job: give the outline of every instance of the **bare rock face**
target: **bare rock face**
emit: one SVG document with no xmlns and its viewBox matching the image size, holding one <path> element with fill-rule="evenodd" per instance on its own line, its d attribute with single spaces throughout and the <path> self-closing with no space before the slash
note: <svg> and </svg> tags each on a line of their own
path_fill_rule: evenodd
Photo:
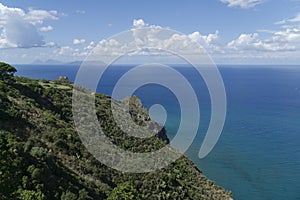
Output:
<svg viewBox="0 0 300 200">
<path fill-rule="evenodd" d="M 55 80 L 61 83 L 71 83 L 68 77 L 66 76 L 60 76 Z"/>
<path fill-rule="evenodd" d="M 123 100 L 118 102 L 114 101 L 114 105 L 115 104 L 119 105 L 113 108 L 120 107 L 124 108 L 122 110 L 121 108 L 116 112 L 120 113 L 125 110 L 126 104 L 129 109 L 129 113 L 131 118 L 139 128 L 139 129 L 144 130 L 140 133 L 144 134 L 148 134 L 146 133 L 151 132 L 147 135 L 154 135 L 168 144 L 169 140 L 167 136 L 165 128 L 156 122 L 151 119 L 149 114 L 146 108 L 144 108 L 141 101 L 138 97 L 134 96 L 130 97 L 127 97 Z M 121 116 L 125 119 L 126 119 L 126 116 Z M 126 120 L 123 121 L 126 123 Z M 135 131 L 137 130 L 133 130 L 131 131 Z"/>
</svg>

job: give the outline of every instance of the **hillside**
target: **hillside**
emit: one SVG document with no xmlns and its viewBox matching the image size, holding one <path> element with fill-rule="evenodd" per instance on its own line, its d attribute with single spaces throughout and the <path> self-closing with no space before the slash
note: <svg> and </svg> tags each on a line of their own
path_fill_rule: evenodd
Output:
<svg viewBox="0 0 300 200">
<path fill-rule="evenodd" d="M 159 171 L 139 174 L 123 173 L 107 167 L 95 159 L 85 148 L 75 130 L 72 113 L 72 98 L 73 84 L 64 78 L 53 81 L 43 80 L 37 80 L 21 77 L 14 77 L 15 68 L 0 62 L 0 190 L 0 199 L 21 199 L 25 200 L 36 199 L 60 199 L 64 200 L 103 199 L 225 199 L 231 199 L 231 194 L 203 176 L 200 170 L 187 158 L 183 156 L 174 163 Z M 136 152 L 146 152 L 162 147 L 168 142 L 164 128 L 159 134 L 146 140 L 127 136 L 114 123 L 110 109 L 111 101 L 116 101 L 103 94 L 95 94 L 97 114 L 100 124 L 114 143 L 124 149 Z M 130 99 L 131 115 L 138 124 L 149 123 L 150 118 L 146 110 L 142 106 L 140 101 L 136 96 Z"/>
</svg>

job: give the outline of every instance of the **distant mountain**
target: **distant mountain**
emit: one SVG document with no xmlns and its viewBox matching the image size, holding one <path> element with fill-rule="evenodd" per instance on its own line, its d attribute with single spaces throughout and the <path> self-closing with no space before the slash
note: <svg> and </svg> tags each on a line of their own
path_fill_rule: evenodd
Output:
<svg viewBox="0 0 300 200">
<path fill-rule="evenodd" d="M 66 62 L 62 62 L 57 60 L 51 59 L 47 59 L 49 60 L 43 61 L 38 59 L 33 62 L 30 64 L 37 65 L 74 65 L 79 66 L 84 62 L 82 61 L 78 61 Z M 99 61 L 86 61 L 83 63 L 88 64 L 95 65 L 104 64 Z"/>
<path fill-rule="evenodd" d="M 64 64 L 71 65 L 81 65 L 83 61 L 72 61 L 74 62 L 68 62 Z"/>
<path fill-rule="evenodd" d="M 84 65 L 97 65 L 95 66 L 102 65 L 106 64 L 100 61 L 96 61 L 98 60 L 93 61 L 89 60 L 90 61 L 76 61 L 64 63 L 64 64 L 69 65 L 77 65 L 79 66 L 84 63 Z"/>
<path fill-rule="evenodd" d="M 36 65 L 40 64 L 39 65 L 45 64 L 43 65 L 47 64 L 52 65 L 63 64 L 63 62 L 53 59 L 49 59 L 45 61 L 43 61 L 38 59 L 33 62 L 31 63 Z"/>
</svg>

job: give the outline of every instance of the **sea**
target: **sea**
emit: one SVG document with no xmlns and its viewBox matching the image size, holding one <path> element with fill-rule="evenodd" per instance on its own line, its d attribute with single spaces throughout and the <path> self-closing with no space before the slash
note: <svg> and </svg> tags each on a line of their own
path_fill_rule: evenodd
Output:
<svg viewBox="0 0 300 200">
<path fill-rule="evenodd" d="M 300 66 L 277 66 L 265 65 L 261 66 L 241 65 L 220 65 L 218 68 L 224 83 L 227 101 L 227 112 L 224 127 L 218 142 L 209 155 L 202 159 L 198 157 L 199 150 L 209 125 L 211 114 L 211 101 L 207 87 L 201 76 L 193 67 L 176 65 L 174 69 L 184 76 L 190 83 L 197 96 L 200 109 L 200 121 L 197 135 L 189 149 L 185 154 L 200 168 L 204 175 L 226 189 L 232 192 L 234 199 L 247 200 L 280 200 L 285 199 L 289 200 L 300 199 L 300 75 Z M 180 122 L 181 111 L 179 102 L 173 91 L 166 87 L 158 84 L 146 84 L 137 89 L 134 94 L 141 98 L 144 106 L 149 109 L 153 104 L 160 104 L 165 108 L 167 115 L 165 125 L 169 139 L 173 139 L 177 132 Z M 67 76 L 71 81 L 75 80 L 79 65 L 15 65 L 18 71 L 15 75 L 41 79 L 55 79 L 61 76 Z M 97 92 L 111 95 L 115 85 L 122 75 L 134 66 L 119 65 L 121 66 L 110 66 L 103 75 L 98 85 Z M 180 81 L 174 80 L 174 84 L 181 85 Z M 159 122 L 159 116 L 155 116 Z M 167 79 L 173 77 L 163 77 Z"/>
</svg>

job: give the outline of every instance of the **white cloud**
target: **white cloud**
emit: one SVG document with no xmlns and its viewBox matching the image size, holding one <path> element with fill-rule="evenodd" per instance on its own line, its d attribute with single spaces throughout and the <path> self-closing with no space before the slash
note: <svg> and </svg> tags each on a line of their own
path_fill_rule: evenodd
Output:
<svg viewBox="0 0 300 200">
<path fill-rule="evenodd" d="M 246 50 L 269 51 L 287 51 L 285 52 L 292 51 L 300 51 L 300 14 L 298 14 L 292 18 L 286 19 L 279 21 L 274 24 L 280 25 L 279 30 L 259 30 L 259 32 L 265 33 L 269 35 L 266 39 L 260 39 L 259 35 L 258 33 L 248 34 L 242 34 L 236 39 L 228 43 L 227 45 L 230 49 L 239 50 Z"/>
<path fill-rule="evenodd" d="M 85 50 L 90 50 L 94 48 L 95 48 L 96 43 L 93 41 L 89 43 L 90 44 L 83 49 Z"/>
<path fill-rule="evenodd" d="M 230 7 L 240 7 L 244 9 L 252 8 L 256 6 L 257 5 L 261 4 L 264 1 L 262 0 L 219 0 L 223 3 L 227 4 L 229 8 Z"/>
<path fill-rule="evenodd" d="M 76 10 L 75 12 L 79 14 L 85 14 L 87 12 L 84 10 Z"/>
<path fill-rule="evenodd" d="M 0 3 L 0 48 L 25 48 L 46 46 L 43 36 L 38 33 L 37 24 L 43 24 L 44 20 L 54 20 L 58 19 L 57 16 L 57 11 L 53 11 L 37 10 L 29 9 L 28 13 L 19 8 L 8 7 Z"/>
<path fill-rule="evenodd" d="M 44 26 L 46 27 L 41 27 L 39 30 L 43 32 L 47 32 L 53 30 L 53 27 L 51 26 Z"/>
<path fill-rule="evenodd" d="M 206 44 L 210 44 L 219 39 L 219 31 L 216 31 L 214 34 L 202 35 L 198 32 L 195 32 L 189 35 L 190 38 L 193 39 L 199 40 L 205 42 Z"/>
<path fill-rule="evenodd" d="M 59 57 L 64 59 L 68 58 L 72 59 L 76 58 L 78 60 L 82 59 L 88 55 L 86 51 L 83 51 L 78 48 L 73 48 L 69 46 L 63 46 L 58 49 L 54 50 L 53 53 L 55 58 L 59 58 Z"/>
<path fill-rule="evenodd" d="M 274 41 L 276 41 L 284 43 L 290 43 L 299 44 L 300 40 L 300 29 L 296 28 L 290 28 L 283 30 L 274 32 L 274 34 L 272 38 L 270 38 Z"/>
<path fill-rule="evenodd" d="M 275 22 L 276 25 L 284 25 L 281 27 L 285 28 L 283 27 L 290 27 L 292 26 L 287 24 L 291 24 L 300 23 L 300 13 L 296 14 L 294 17 L 286 19 L 285 19 Z"/>
<path fill-rule="evenodd" d="M 295 56 L 300 50 L 300 28 L 297 28 L 297 22 L 293 22 L 293 28 L 283 28 L 281 27 L 277 30 L 261 30 L 254 33 L 245 33 L 241 34 L 236 38 L 226 44 L 221 44 L 219 30 L 213 33 L 203 34 L 198 31 L 188 34 L 182 34 L 170 31 L 170 29 L 159 26 L 146 24 L 143 19 L 133 20 L 132 27 L 126 38 L 122 36 L 111 39 L 102 39 L 99 43 L 91 42 L 79 48 L 73 48 L 69 46 L 62 47 L 54 53 L 58 55 L 66 57 L 71 57 L 75 60 L 84 59 L 87 54 L 92 50 L 105 57 L 118 56 L 130 51 L 129 55 L 148 56 L 155 56 L 159 57 L 169 55 L 165 50 L 177 53 L 181 55 L 199 55 L 199 53 L 203 53 L 203 49 L 199 48 L 199 43 L 215 59 L 230 60 L 230 58 L 242 60 L 261 59 L 270 59 L 283 58 L 289 55 Z M 73 44 L 80 44 L 86 42 L 81 39 L 74 39 Z M 264 32 L 263 36 L 260 32 Z"/>
<path fill-rule="evenodd" d="M 293 22 L 300 22 L 300 13 L 298 13 L 295 17 L 288 20 L 286 21 Z"/>
<path fill-rule="evenodd" d="M 64 46 L 62 47 L 58 50 L 54 52 L 60 55 L 64 55 L 73 54 L 74 51 L 75 53 L 75 50 L 69 46 Z"/>
<path fill-rule="evenodd" d="M 149 25 L 145 23 L 144 20 L 140 19 L 134 19 L 133 22 L 133 27 L 138 28 L 140 28 L 148 26 Z"/>
<path fill-rule="evenodd" d="M 121 39 L 120 41 L 115 39 L 106 40 L 102 40 L 97 46 L 97 51 L 104 55 L 120 55 L 127 51 L 131 49 L 136 49 L 136 51 L 131 53 L 131 55 L 148 55 L 153 53 L 149 48 L 160 50 L 159 49 L 163 50 L 166 49 L 175 52 L 180 52 L 189 53 L 193 54 L 198 48 L 199 43 L 204 47 L 209 50 L 215 50 L 219 49 L 217 42 L 219 38 L 219 33 L 217 30 L 214 34 L 203 35 L 197 32 L 187 35 L 176 33 L 172 31 L 169 31 L 169 29 L 154 25 L 150 25 L 146 23 L 141 19 L 135 19 L 131 30 L 133 38 L 131 43 L 122 43 Z"/>
<path fill-rule="evenodd" d="M 267 39 L 268 40 L 263 40 L 259 39 L 259 35 L 258 33 L 255 33 L 251 34 L 242 34 L 236 39 L 228 43 L 227 46 L 230 49 L 241 51 L 249 50 L 252 51 L 288 51 L 295 50 L 295 46 L 285 43 L 284 43 L 277 39 L 273 38 Z"/>
<path fill-rule="evenodd" d="M 7 48 L 16 47 L 25 48 L 43 46 L 45 43 L 42 36 L 38 33 L 36 27 L 32 24 L 25 21 L 17 16 L 16 16 L 8 18 L 6 22 L 6 23 L 2 25 L 2 31 L 1 38 L 2 44 L 0 48 Z"/>
<path fill-rule="evenodd" d="M 24 15 L 24 18 L 25 20 L 30 22 L 35 25 L 36 24 L 41 24 L 46 20 L 58 20 L 58 12 L 54 10 L 47 11 L 45 10 L 39 10 L 29 9 L 29 12 Z"/>
<path fill-rule="evenodd" d="M 226 45 L 227 49 L 225 49 L 226 55 L 228 59 L 228 57 L 252 60 L 256 58 L 258 59 L 273 60 L 295 60 L 293 61 L 299 60 L 300 50 L 300 14 L 298 14 L 293 17 L 285 19 L 275 23 L 279 27 L 274 30 L 258 30 L 257 33 L 243 33 L 237 38 L 233 40 Z"/>
<path fill-rule="evenodd" d="M 75 45 L 84 44 L 85 43 L 85 39 L 73 39 L 73 44 Z"/>
<path fill-rule="evenodd" d="M 86 56 L 92 50 L 97 51 L 98 55 L 109 56 L 115 56 L 122 55 L 130 50 L 135 49 L 128 54 L 133 55 L 152 55 L 159 56 L 167 54 L 165 50 L 176 52 L 178 53 L 195 54 L 197 50 L 203 53 L 203 49 L 199 49 L 199 43 L 205 48 L 211 51 L 216 51 L 220 48 L 218 43 L 219 37 L 219 32 L 204 35 L 199 32 L 195 32 L 187 35 L 174 32 L 169 29 L 154 25 L 150 25 L 146 23 L 141 19 L 137 20 L 133 20 L 133 24 L 131 30 L 132 31 L 127 33 L 130 38 L 118 37 L 111 39 L 104 39 L 97 43 L 93 41 L 83 47 L 75 48 L 69 46 L 65 46 L 60 48 L 54 52 L 57 56 L 66 56 L 73 57 L 74 60 L 79 60 L 82 56 Z M 74 39 L 72 44 L 82 44 L 86 42 L 84 39 Z M 155 49 L 155 51 L 151 50 Z"/>
<path fill-rule="evenodd" d="M 58 45 L 54 42 L 49 42 L 45 44 L 45 46 L 49 47 L 53 47 Z"/>
<path fill-rule="evenodd" d="M 199 42 L 209 53 L 218 52 L 222 52 L 222 46 L 219 42 L 219 31 L 214 32 L 216 33 L 211 33 L 207 35 L 204 35 L 200 34 L 198 31 L 188 35 L 191 40 L 194 41 Z"/>
<path fill-rule="evenodd" d="M 260 39 L 258 33 L 248 34 L 242 34 L 236 39 L 230 42 L 227 46 L 232 49 L 239 50 L 247 50 L 270 51 L 287 51 L 285 52 L 294 51 L 300 51 L 300 13 L 293 17 L 282 20 L 274 23 L 280 26 L 278 30 L 260 30 L 258 31 L 270 35 L 265 39 Z"/>
</svg>

